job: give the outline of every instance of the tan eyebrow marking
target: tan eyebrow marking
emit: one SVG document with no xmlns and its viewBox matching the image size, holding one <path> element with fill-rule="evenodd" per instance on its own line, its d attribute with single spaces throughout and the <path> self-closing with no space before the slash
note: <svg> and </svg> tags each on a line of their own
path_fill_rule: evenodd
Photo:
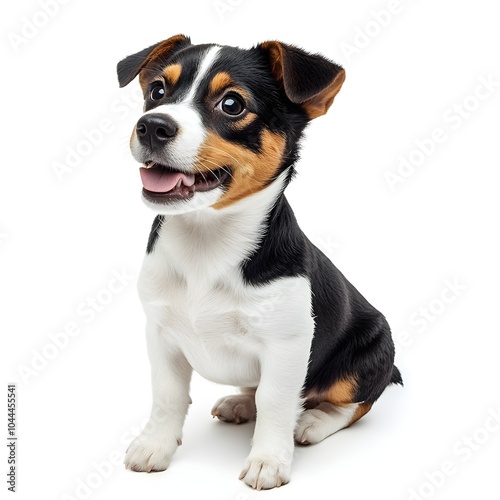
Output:
<svg viewBox="0 0 500 500">
<path fill-rule="evenodd" d="M 212 79 L 209 86 L 209 93 L 212 95 L 216 94 L 220 92 L 227 87 L 234 83 L 232 79 L 228 73 L 224 72 L 218 72 Z"/>
<path fill-rule="evenodd" d="M 165 77 L 169 82 L 171 85 L 175 85 L 178 81 L 181 75 L 182 71 L 182 66 L 179 63 L 171 65 L 164 69 L 163 73 Z"/>
</svg>

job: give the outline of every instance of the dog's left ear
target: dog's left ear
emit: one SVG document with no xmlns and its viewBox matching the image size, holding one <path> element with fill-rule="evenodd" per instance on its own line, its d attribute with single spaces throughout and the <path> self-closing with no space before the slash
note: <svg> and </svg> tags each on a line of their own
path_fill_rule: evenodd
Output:
<svg viewBox="0 0 500 500">
<path fill-rule="evenodd" d="M 153 45 L 135 54 L 129 56 L 119 62 L 117 66 L 117 71 L 120 88 L 126 86 L 137 76 L 146 65 L 156 61 L 165 61 L 176 52 L 191 44 L 189 37 L 182 35 L 177 35 Z"/>
<path fill-rule="evenodd" d="M 302 106 L 306 111 L 311 120 L 322 115 L 327 112 L 345 80 L 345 69 L 320 55 L 308 53 L 299 48 L 276 41 L 268 41 L 257 46 L 267 53 L 273 73 L 278 82 L 282 85 L 287 96 L 291 101 Z"/>
</svg>

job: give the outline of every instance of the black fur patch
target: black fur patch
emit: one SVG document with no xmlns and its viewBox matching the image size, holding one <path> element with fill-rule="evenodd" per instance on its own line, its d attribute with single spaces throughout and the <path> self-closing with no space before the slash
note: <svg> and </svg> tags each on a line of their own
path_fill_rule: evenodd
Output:
<svg viewBox="0 0 500 500">
<path fill-rule="evenodd" d="M 148 241 L 146 253 L 149 254 L 153 252 L 156 242 L 159 236 L 159 232 L 162 224 L 164 220 L 164 215 L 157 215 L 153 223 L 149 236 Z"/>
<path fill-rule="evenodd" d="M 310 242 L 300 229 L 292 210 L 283 193 L 266 221 L 265 231 L 259 247 L 242 266 L 242 272 L 247 284 L 262 285 L 283 277 L 303 276 L 309 279 L 312 291 L 312 312 L 315 319 L 315 331 L 312 344 L 309 368 L 303 392 L 312 391 L 318 393 L 327 390 L 337 381 L 354 377 L 358 383 L 355 401 L 375 402 L 389 383 L 402 383 L 399 371 L 394 366 L 394 346 L 389 327 L 383 315 L 370 305 L 324 254 Z"/>
</svg>

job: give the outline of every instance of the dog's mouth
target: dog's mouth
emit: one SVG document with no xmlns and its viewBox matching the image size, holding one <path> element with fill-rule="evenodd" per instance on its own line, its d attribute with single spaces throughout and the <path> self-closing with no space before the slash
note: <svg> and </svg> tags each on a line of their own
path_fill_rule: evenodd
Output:
<svg viewBox="0 0 500 500">
<path fill-rule="evenodd" d="M 193 197 L 196 192 L 207 192 L 223 185 L 229 179 L 230 175 L 229 169 L 225 168 L 221 168 L 199 173 L 186 173 L 168 166 L 161 165 L 152 161 L 146 161 L 144 167 L 140 168 L 140 173 L 143 185 L 143 195 L 149 200 L 155 202 L 166 202 L 180 200 L 187 200 Z"/>
</svg>

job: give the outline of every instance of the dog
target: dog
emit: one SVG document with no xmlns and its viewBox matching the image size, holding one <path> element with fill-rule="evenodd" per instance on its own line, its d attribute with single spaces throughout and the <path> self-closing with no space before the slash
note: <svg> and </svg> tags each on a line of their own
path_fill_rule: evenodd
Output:
<svg viewBox="0 0 500 500">
<path fill-rule="evenodd" d="M 389 384 L 402 384 L 400 372 L 394 365 L 394 346 L 387 321 L 354 287 L 301 230 L 283 192 L 295 174 L 301 136 L 309 121 L 326 114 L 345 79 L 345 70 L 326 58 L 278 41 L 267 41 L 248 50 L 215 44 L 193 45 L 188 37 L 179 34 L 120 60 L 117 67 L 119 85 L 124 88 L 138 76 L 145 100 L 144 113 L 135 125 L 130 141 L 132 155 L 140 164 L 143 202 L 156 213 L 138 283 L 139 295 L 147 318 L 146 339 L 152 374 L 153 405 L 146 429 L 129 445 L 124 464 L 133 471 L 165 471 L 181 441 L 183 424 L 191 401 L 189 391 L 193 369 L 209 381 L 240 387 L 239 393 L 217 400 L 211 414 L 228 423 L 256 420 L 251 449 L 239 478 L 255 489 L 268 489 L 289 483 L 294 443 L 314 444 L 364 417 Z"/>
</svg>

